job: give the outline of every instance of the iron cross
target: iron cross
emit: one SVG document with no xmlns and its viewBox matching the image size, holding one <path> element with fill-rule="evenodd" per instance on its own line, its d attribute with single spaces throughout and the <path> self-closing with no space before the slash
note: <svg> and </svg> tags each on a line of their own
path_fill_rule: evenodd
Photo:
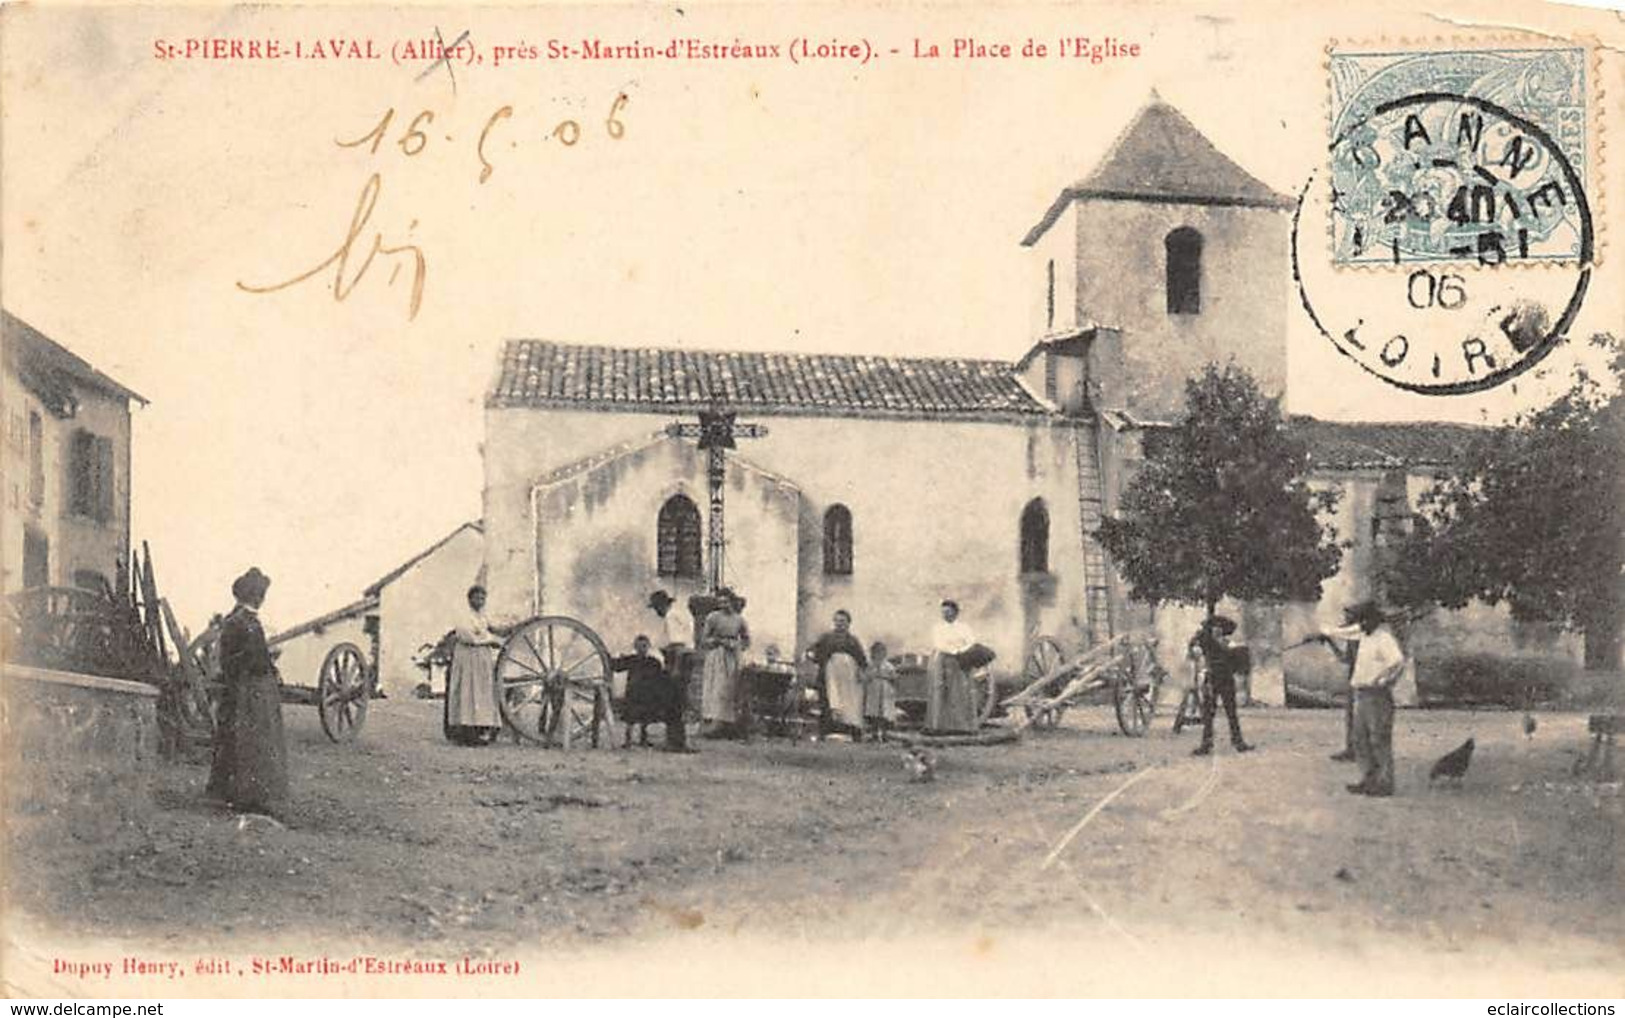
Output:
<svg viewBox="0 0 1625 1018">
<path fill-rule="evenodd" d="M 725 450 L 735 448 L 737 438 L 759 438 L 768 435 L 767 427 L 761 425 L 736 423 L 736 414 L 719 410 L 700 411 L 698 422 L 674 422 L 667 427 L 666 433 L 675 437 L 696 439 L 699 447 L 708 454 L 708 479 L 710 500 L 708 520 L 708 591 L 713 594 L 723 586 L 725 537 L 724 514 Z"/>
</svg>

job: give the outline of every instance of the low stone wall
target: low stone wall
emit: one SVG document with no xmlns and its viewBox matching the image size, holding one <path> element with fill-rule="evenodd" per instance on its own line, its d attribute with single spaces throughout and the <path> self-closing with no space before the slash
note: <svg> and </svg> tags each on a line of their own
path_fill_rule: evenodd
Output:
<svg viewBox="0 0 1625 1018">
<path fill-rule="evenodd" d="M 79 839 L 98 839 L 150 809 L 159 748 L 156 688 L 141 683 L 6 664 L 0 667 L 0 741 L 3 745 L 5 813 L 14 835 L 41 835 L 62 830 Z"/>
</svg>

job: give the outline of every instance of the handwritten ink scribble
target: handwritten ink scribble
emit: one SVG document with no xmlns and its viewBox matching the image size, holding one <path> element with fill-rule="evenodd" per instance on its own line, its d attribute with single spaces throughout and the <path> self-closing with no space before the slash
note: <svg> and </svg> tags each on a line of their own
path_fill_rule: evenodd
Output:
<svg viewBox="0 0 1625 1018">
<path fill-rule="evenodd" d="M 427 271 L 426 260 L 421 249 L 413 244 L 385 245 L 381 234 L 375 233 L 370 248 L 354 273 L 347 280 L 347 273 L 356 245 L 370 219 L 381 189 L 381 176 L 374 172 L 363 187 L 345 237 L 334 253 L 311 269 L 282 282 L 268 285 L 255 285 L 237 281 L 237 287 L 247 292 L 260 294 L 276 292 L 303 282 L 332 267 L 334 271 L 333 290 L 335 301 L 343 302 L 366 275 L 377 255 L 394 257 L 410 254 L 413 261 L 413 277 L 407 320 L 414 320 L 420 308 Z M 388 283 L 392 284 L 401 266 L 397 261 Z"/>
</svg>

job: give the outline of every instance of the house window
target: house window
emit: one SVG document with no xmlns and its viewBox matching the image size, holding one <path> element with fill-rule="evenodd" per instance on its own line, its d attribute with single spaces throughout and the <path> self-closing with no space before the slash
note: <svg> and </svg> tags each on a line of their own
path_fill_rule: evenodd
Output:
<svg viewBox="0 0 1625 1018">
<path fill-rule="evenodd" d="M 660 510 L 657 522 L 657 573 L 662 577 L 697 578 L 701 575 L 702 561 L 701 549 L 702 533 L 700 514 L 693 501 L 680 493 L 668 499 Z"/>
<path fill-rule="evenodd" d="M 827 575 L 847 576 L 853 574 L 853 525 L 850 510 L 843 505 L 835 504 L 827 510 L 824 517 L 824 570 Z"/>
<path fill-rule="evenodd" d="M 112 518 L 114 480 L 112 441 L 84 430 L 78 430 L 73 433 L 70 449 L 69 476 L 69 509 L 72 514 L 90 518 L 104 523 Z"/>
<path fill-rule="evenodd" d="M 1056 307 L 1056 265 L 1054 259 L 1050 259 L 1047 265 L 1046 329 L 1053 329 L 1055 323 Z"/>
<path fill-rule="evenodd" d="M 43 504 L 44 494 L 44 440 L 42 419 L 38 412 L 30 411 L 28 419 L 27 446 L 29 461 L 28 498 L 30 503 L 36 506 Z"/>
<path fill-rule="evenodd" d="M 44 534 L 31 528 L 24 528 L 23 584 L 25 588 L 49 585 L 49 540 Z"/>
<path fill-rule="evenodd" d="M 1165 237 L 1167 309 L 1168 314 L 1199 314 L 1201 303 L 1201 263 L 1203 239 L 1199 232 L 1189 227 L 1179 227 Z"/>
<path fill-rule="evenodd" d="M 1024 574 L 1045 573 L 1049 571 L 1048 555 L 1049 535 L 1049 516 L 1043 500 L 1035 498 L 1027 504 L 1021 515 L 1020 528 L 1020 571 Z"/>
</svg>

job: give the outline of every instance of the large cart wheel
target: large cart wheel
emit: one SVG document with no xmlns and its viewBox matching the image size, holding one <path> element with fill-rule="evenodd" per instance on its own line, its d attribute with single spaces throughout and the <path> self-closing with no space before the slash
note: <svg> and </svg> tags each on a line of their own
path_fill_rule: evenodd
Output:
<svg viewBox="0 0 1625 1018">
<path fill-rule="evenodd" d="M 332 742 L 345 742 L 354 739 L 364 724 L 371 692 L 369 669 L 363 652 L 355 644 L 346 642 L 332 647 L 324 658 L 318 677 L 318 707 L 321 727 Z"/>
<path fill-rule="evenodd" d="M 1059 674 L 1064 662 L 1064 652 L 1056 640 L 1047 636 L 1040 636 L 1032 642 L 1024 662 L 1022 681 L 1024 689 L 1049 676 L 1056 676 L 1056 680 L 1043 687 L 1041 692 L 1048 696 L 1054 696 L 1060 688 Z M 1030 705 L 1024 705 L 1024 711 L 1031 726 L 1038 728 L 1052 728 L 1057 726 L 1065 709 L 1064 704 L 1046 709 Z"/>
<path fill-rule="evenodd" d="M 499 710 L 506 725 L 523 740 L 544 745 L 569 745 L 584 737 L 594 748 L 613 746 L 614 717 L 610 702 L 611 658 L 600 637 L 585 624 L 565 616 L 540 616 L 523 623 L 509 635 L 498 656 L 496 666 Z"/>
<path fill-rule="evenodd" d="M 1120 731 L 1126 736 L 1143 737 L 1149 730 L 1157 696 L 1160 673 L 1148 645 L 1137 645 L 1126 654 L 1120 664 L 1114 669 L 1112 683 L 1114 707 Z"/>
</svg>

